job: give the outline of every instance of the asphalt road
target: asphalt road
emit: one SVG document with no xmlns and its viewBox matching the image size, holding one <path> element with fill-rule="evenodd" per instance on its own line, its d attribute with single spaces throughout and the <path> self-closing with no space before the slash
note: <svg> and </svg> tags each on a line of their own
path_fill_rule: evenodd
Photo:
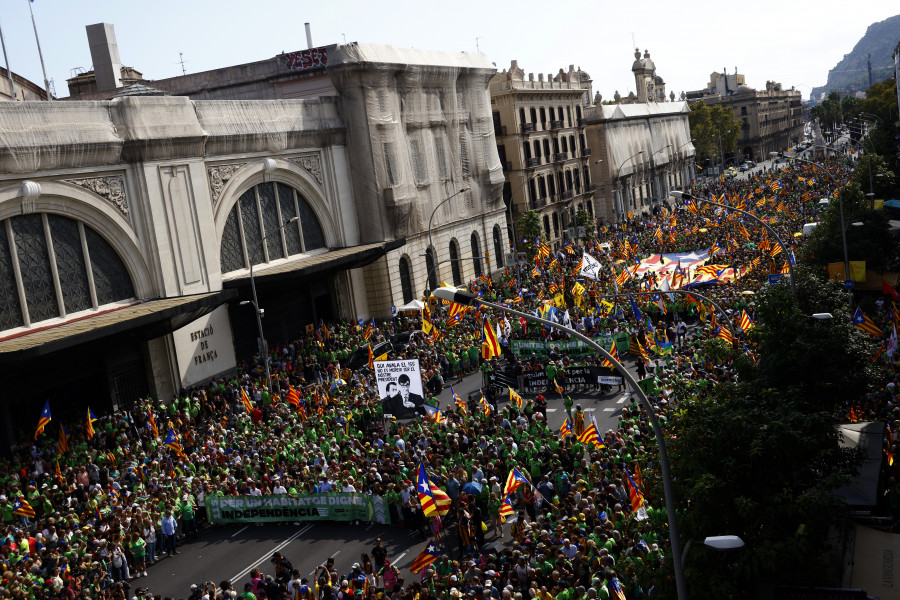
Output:
<svg viewBox="0 0 900 600">
<path fill-rule="evenodd" d="M 413 576 L 407 569 L 428 542 L 419 535 L 397 527 L 368 523 L 357 525 L 335 522 L 304 522 L 299 524 L 231 525 L 214 526 L 203 530 L 199 539 L 193 540 L 178 548 L 179 555 L 163 558 L 148 569 L 149 576 L 133 580 L 131 595 L 140 587 L 169 598 L 187 598 L 191 585 L 211 581 L 217 585 L 224 579 L 230 580 L 239 592 L 250 579 L 249 571 L 258 566 L 264 574 L 274 574 L 274 569 L 269 560 L 275 551 L 281 552 L 307 577 L 329 557 L 334 557 L 337 570 L 343 575 L 350 571 L 352 564 L 359 561 L 361 553 L 370 551 L 378 537 L 382 538 L 389 556 L 408 580 Z M 595 393 L 573 393 L 572 397 L 585 411 L 593 414 L 601 433 L 614 428 L 630 393 L 613 392 L 605 395 Z M 558 393 L 544 394 L 548 399 L 548 424 L 557 431 L 567 416 Z M 460 385 L 454 384 L 454 389 L 463 398 L 481 387 L 481 374 L 468 375 Z M 442 406 L 449 406 L 452 400 L 448 385 L 440 396 Z M 451 553 L 455 553 L 455 534 L 448 537 Z M 495 538 L 489 533 L 486 538 L 489 542 Z M 508 530 L 505 539 L 510 541 Z"/>
</svg>

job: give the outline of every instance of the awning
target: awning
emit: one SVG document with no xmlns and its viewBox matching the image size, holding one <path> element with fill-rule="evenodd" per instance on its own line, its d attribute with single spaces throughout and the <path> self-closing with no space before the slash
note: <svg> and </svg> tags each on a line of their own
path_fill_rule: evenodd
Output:
<svg viewBox="0 0 900 600">
<path fill-rule="evenodd" d="M 222 304 L 237 296 L 236 290 L 222 290 L 217 292 L 152 300 L 112 310 L 88 317 L 22 334 L 0 342 L 0 361 L 26 360 L 43 356 L 78 345 L 99 340 L 113 335 L 126 333 L 148 339 L 152 339 L 171 332 L 210 312 Z"/>
<path fill-rule="evenodd" d="M 376 261 L 390 251 L 405 245 L 406 240 L 404 239 L 333 249 L 318 254 L 298 256 L 270 266 L 254 267 L 254 274 L 257 284 L 262 281 L 266 283 L 283 279 L 306 277 L 326 272 L 364 267 Z M 246 285 L 250 278 L 249 270 L 243 270 L 224 276 L 223 287 L 230 288 Z"/>
</svg>

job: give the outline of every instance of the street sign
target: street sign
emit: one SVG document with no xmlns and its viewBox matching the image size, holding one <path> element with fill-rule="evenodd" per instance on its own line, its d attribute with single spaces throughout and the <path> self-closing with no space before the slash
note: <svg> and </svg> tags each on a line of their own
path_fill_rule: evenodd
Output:
<svg viewBox="0 0 900 600">
<path fill-rule="evenodd" d="M 394 305 L 392 305 L 391 308 L 391 312 L 392 316 L 396 316 L 397 314 L 397 307 Z"/>
<path fill-rule="evenodd" d="M 780 281 L 783 276 L 783 274 L 770 274 L 768 277 L 768 281 L 770 286 L 774 286 L 775 285 Z"/>
<path fill-rule="evenodd" d="M 516 253 L 510 252 L 505 253 L 505 266 L 515 266 L 517 262 Z"/>
<path fill-rule="evenodd" d="M 854 281 L 850 279 L 846 279 L 843 283 L 843 287 L 847 290 L 849 290 L 853 289 L 854 285 Z"/>
<path fill-rule="evenodd" d="M 517 261 L 521 267 L 527 264 L 527 253 L 523 252 L 518 252 L 517 255 Z"/>
</svg>

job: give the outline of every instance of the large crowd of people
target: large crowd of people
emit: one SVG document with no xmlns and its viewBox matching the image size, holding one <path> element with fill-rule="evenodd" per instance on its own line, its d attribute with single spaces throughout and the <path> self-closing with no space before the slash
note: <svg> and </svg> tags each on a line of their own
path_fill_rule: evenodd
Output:
<svg viewBox="0 0 900 600">
<path fill-rule="evenodd" d="M 356 322 L 322 323 L 315 332 L 273 348 L 269 364 L 280 393 L 268 389 L 261 361 L 244 362 L 234 375 L 185 391 L 176 399 L 143 399 L 129 409 L 67 424 L 64 450 L 52 421 L 35 441 L 27 433 L 0 466 L 2 598 L 127 598 L 137 594 L 141 578 L 165 555 L 177 554 L 182 539 L 202 535 L 210 496 L 357 492 L 385 497 L 393 524 L 415 530 L 433 541 L 436 560 L 417 574 L 397 568 L 380 542 L 345 574 L 326 562 L 308 581 L 281 554 L 243 581 L 208 584 L 190 591 L 194 598 L 301 598 L 307 600 L 386 597 L 567 600 L 616 597 L 620 588 L 630 598 L 648 593 L 641 575 L 660 568 L 669 549 L 663 500 L 647 495 L 642 514 L 635 510 L 629 488 L 656 449 L 646 413 L 638 403 L 623 406 L 617 429 L 598 433 L 603 444 L 582 441 L 548 426 L 545 396 L 536 389 L 520 406 L 493 398 L 489 414 L 480 403 L 441 406 L 441 419 L 385 420 L 375 380 L 367 368 L 349 370 L 346 363 L 354 351 L 422 327 L 422 316 L 415 314 L 369 327 Z M 632 341 L 628 358 L 642 375 L 655 376 L 649 400 L 661 421 L 672 417 L 673 387 L 690 384 L 701 392 L 735 376 L 729 363 L 710 364 L 700 351 L 702 340 L 721 335 L 713 310 L 692 297 L 654 297 L 662 273 L 636 273 L 637 261 L 648 256 L 713 250 L 707 263 L 732 267 L 735 276 L 698 288 L 730 312 L 717 318 L 741 331 L 741 314 L 754 318 L 753 293 L 784 268 L 792 248 L 776 249 L 753 220 L 700 203 L 678 208 L 657 206 L 653 213 L 630 216 L 626 225 L 600 227 L 593 241 L 548 252 L 538 241 L 530 272 L 485 274 L 469 286 L 486 299 L 544 314 L 550 307 L 580 331 L 596 336 L 627 332 Z M 600 366 L 602 357 L 516 356 L 509 349 L 513 339 L 561 339 L 560 334 L 512 320 L 500 327 L 504 356 L 483 361 L 481 313 L 449 320 L 447 306 L 431 305 L 432 330 L 395 347 L 391 358 L 418 358 L 431 404 L 437 390 L 470 374 L 487 377 L 494 368 L 516 375 L 540 369 L 565 388 L 565 369 L 584 364 Z M 818 199 L 833 191 L 825 176 L 797 163 L 737 180 L 710 182 L 694 194 L 753 212 L 793 244 L 803 223 L 816 220 Z M 883 358 L 891 382 L 881 392 L 852 401 L 860 418 L 892 419 L 897 412 L 897 370 Z M 419 463 L 453 502 L 444 518 L 425 517 L 414 484 Z M 513 514 L 501 519 L 504 483 L 514 467 L 530 480 L 512 496 Z M 584 251 L 604 263 L 596 280 L 585 280 L 578 270 Z M 613 292 L 648 292 L 639 300 L 640 318 L 628 302 L 603 301 Z M 697 273 L 679 269 L 666 280 L 673 288 L 690 284 Z M 851 167 L 838 159 L 825 160 L 834 178 L 847 179 Z M 585 424 L 582 407 L 566 399 L 572 424 Z M 481 493 L 469 494 L 461 489 L 468 482 L 481 483 Z M 299 406 L 286 401 L 288 387 L 299 391 Z M 889 305 L 874 319 L 891 319 Z M 217 580 L 222 574 L 207 573 L 197 577 Z"/>
</svg>

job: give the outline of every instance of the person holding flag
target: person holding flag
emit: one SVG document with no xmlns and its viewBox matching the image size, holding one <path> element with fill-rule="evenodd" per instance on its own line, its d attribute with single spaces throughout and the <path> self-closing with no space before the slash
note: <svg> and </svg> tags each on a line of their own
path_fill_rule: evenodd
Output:
<svg viewBox="0 0 900 600">
<path fill-rule="evenodd" d="M 416 486 L 423 513 L 427 517 L 434 515 L 445 516 L 450 511 L 451 501 L 445 492 L 436 486 L 432 486 L 423 462 L 418 465 Z"/>
</svg>

